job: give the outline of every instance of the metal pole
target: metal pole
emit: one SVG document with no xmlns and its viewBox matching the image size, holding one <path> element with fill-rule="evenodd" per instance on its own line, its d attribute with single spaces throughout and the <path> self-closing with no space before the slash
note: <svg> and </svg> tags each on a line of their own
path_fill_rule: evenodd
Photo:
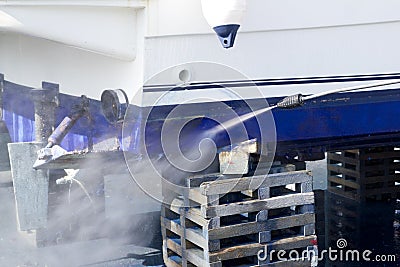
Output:
<svg viewBox="0 0 400 267">
<path fill-rule="evenodd" d="M 35 138 L 37 142 L 46 143 L 48 138 L 52 133 L 54 129 L 55 123 L 55 111 L 58 104 L 59 85 L 45 82 L 42 83 L 42 88 L 31 90 L 31 96 L 34 103 L 35 115 Z"/>
</svg>

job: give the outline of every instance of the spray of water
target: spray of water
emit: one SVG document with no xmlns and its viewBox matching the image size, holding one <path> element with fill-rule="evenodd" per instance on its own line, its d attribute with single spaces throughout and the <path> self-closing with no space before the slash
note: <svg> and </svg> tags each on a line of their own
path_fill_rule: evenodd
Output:
<svg viewBox="0 0 400 267">
<path fill-rule="evenodd" d="M 219 133 L 223 131 L 226 131 L 234 127 L 242 124 L 248 120 L 258 116 L 259 115 L 267 112 L 272 110 L 277 107 L 275 106 L 270 106 L 272 107 L 268 107 L 254 111 L 247 113 L 237 117 L 224 122 L 209 130 L 209 134 L 214 135 Z"/>
</svg>

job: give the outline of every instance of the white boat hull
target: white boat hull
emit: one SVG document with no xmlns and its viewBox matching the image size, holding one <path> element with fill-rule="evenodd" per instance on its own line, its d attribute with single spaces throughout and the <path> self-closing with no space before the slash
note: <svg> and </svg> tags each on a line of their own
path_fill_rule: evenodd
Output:
<svg viewBox="0 0 400 267">
<path fill-rule="evenodd" d="M 224 50 L 201 14 L 200 0 L 100 1 L 0 1 L 0 11 L 11 16 L 21 24 L 2 26 L 0 33 L 0 72 L 4 73 L 7 79 L 30 86 L 39 86 L 42 80 L 60 83 L 62 92 L 74 95 L 84 94 L 98 99 L 103 90 L 109 88 L 122 88 L 132 97 L 150 77 L 171 66 L 188 62 L 199 61 L 215 62 L 237 69 L 250 79 L 384 73 L 398 72 L 398 64 L 400 40 L 398 33 L 400 29 L 400 3 L 394 0 L 382 2 L 368 0 L 324 2 L 315 0 L 303 1 L 274 1 L 256 0 L 248 1 L 248 11 L 233 49 Z M 288 95 L 299 92 L 306 94 L 319 92 L 332 87 L 318 86 L 271 87 L 264 93 L 269 97 Z M 167 77 L 162 83 L 172 83 L 177 77 Z M 199 79 L 194 75 L 193 80 Z"/>
</svg>

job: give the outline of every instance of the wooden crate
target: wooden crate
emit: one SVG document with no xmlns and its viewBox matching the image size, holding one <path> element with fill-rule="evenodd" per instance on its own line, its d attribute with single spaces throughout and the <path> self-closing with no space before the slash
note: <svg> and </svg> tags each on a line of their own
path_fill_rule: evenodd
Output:
<svg viewBox="0 0 400 267">
<path fill-rule="evenodd" d="M 344 197 L 363 202 L 369 199 L 379 200 L 384 199 L 393 199 L 400 196 L 400 150 L 393 147 L 385 147 L 381 148 L 362 149 L 333 152 L 328 153 L 328 190 L 333 193 L 340 195 Z"/>
<path fill-rule="evenodd" d="M 227 177 L 219 174 L 192 177 L 187 179 L 187 188 L 178 188 L 167 183 L 163 184 L 163 193 L 167 204 L 163 204 L 161 221 L 163 238 L 163 255 L 166 266 L 310 266 L 310 262 L 305 261 L 287 262 L 261 262 L 256 255 L 267 247 L 267 251 L 278 250 L 306 249 L 311 246 L 316 238 L 315 233 L 314 196 L 312 190 L 312 177 L 308 171 L 300 171 L 259 176 L 236 178 Z"/>
</svg>

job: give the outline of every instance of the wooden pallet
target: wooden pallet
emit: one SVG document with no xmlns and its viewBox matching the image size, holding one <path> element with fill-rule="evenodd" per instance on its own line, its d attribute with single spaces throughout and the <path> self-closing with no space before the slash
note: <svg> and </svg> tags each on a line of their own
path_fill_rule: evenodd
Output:
<svg viewBox="0 0 400 267">
<path fill-rule="evenodd" d="M 333 193 L 361 202 L 371 199 L 379 200 L 386 199 L 392 199 L 400 196 L 400 151 L 393 147 L 382 147 L 384 148 L 362 149 L 341 151 L 328 153 L 328 190 Z"/>
<path fill-rule="evenodd" d="M 281 173 L 268 175 L 238 178 L 225 177 L 219 174 L 192 177 L 187 180 L 187 188 L 179 188 L 167 183 L 163 183 L 163 193 L 167 204 L 163 204 L 161 221 L 163 238 L 163 255 L 166 266 L 310 266 L 310 262 L 301 261 L 295 262 L 262 262 L 257 259 L 258 252 L 264 250 L 266 246 L 268 251 L 279 250 L 306 249 L 316 239 L 315 232 L 314 197 L 312 190 L 312 177 L 308 171 Z"/>
</svg>

